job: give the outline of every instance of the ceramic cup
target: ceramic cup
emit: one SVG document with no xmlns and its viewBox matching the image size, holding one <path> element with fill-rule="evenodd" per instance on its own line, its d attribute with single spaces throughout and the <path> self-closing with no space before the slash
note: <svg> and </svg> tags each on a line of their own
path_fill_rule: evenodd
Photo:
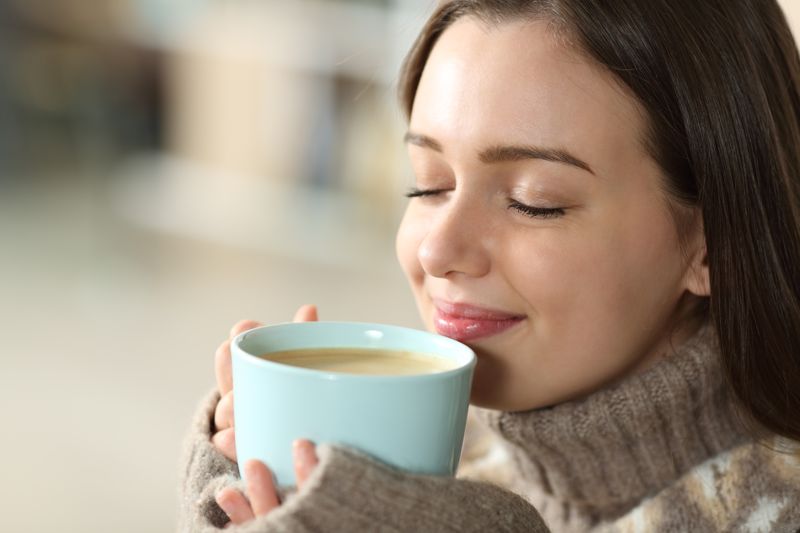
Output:
<svg viewBox="0 0 800 533">
<path fill-rule="evenodd" d="M 463 440 L 475 355 L 469 347 L 452 339 L 415 329 L 379 324 L 343 322 L 302 322 L 261 327 L 240 334 L 231 343 L 237 459 L 241 475 L 246 461 L 255 457 L 270 466 L 280 487 L 296 484 L 290 445 L 296 438 L 306 438 L 317 444 L 326 443 L 344 445 L 366 453 L 387 464 L 415 473 L 453 475 L 458 464 Z M 456 365 L 451 369 L 436 373 L 416 375 L 356 375 L 295 367 L 256 357 L 271 352 L 306 348 L 369 348 L 412 351 L 447 359 Z"/>
</svg>

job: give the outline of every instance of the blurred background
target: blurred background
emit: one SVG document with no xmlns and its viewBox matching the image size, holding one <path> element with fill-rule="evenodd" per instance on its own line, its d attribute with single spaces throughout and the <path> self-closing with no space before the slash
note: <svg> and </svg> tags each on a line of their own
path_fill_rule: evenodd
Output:
<svg viewBox="0 0 800 533">
<path fill-rule="evenodd" d="M 399 64 L 436 0 L 0 0 L 0 327 L 4 349 L 0 360 L 0 392 L 4 401 L 0 499 L 3 532 L 163 532 L 175 530 L 177 463 L 181 440 L 198 399 L 214 385 L 213 354 L 233 323 L 244 317 L 271 322 L 288 321 L 301 303 L 317 303 L 322 319 L 375 321 L 420 327 L 412 298 L 394 258 L 393 235 L 405 204 L 402 193 L 412 182 L 402 142 L 404 127 L 394 94 Z M 795 28 L 800 28 L 800 0 L 782 1 Z"/>
<path fill-rule="evenodd" d="M 0 319 L 3 348 L 0 364 L 0 393 L 5 400 L 0 477 L 0 530 L 24 532 L 174 532 L 179 447 L 197 402 L 214 384 L 213 353 L 236 320 L 249 317 L 270 323 L 288 321 L 302 303 L 317 303 L 322 319 L 375 321 L 419 327 L 412 297 L 394 257 L 393 234 L 406 201 L 401 194 L 411 184 L 394 89 L 400 61 L 435 4 L 430 0 L 377 1 L 97 0 L 0 0 Z"/>
</svg>

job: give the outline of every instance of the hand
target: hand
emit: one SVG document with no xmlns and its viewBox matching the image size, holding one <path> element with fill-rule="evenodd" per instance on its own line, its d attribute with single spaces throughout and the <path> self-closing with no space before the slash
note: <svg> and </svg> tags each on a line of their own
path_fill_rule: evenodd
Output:
<svg viewBox="0 0 800 533">
<path fill-rule="evenodd" d="M 281 505 L 271 472 L 265 464 L 254 459 L 248 461 L 245 465 L 245 476 L 247 480 L 246 496 L 236 489 L 229 487 L 223 489 L 215 496 L 218 504 L 231 520 L 229 524 L 240 525 L 259 516 L 265 515 Z M 300 490 L 318 462 L 314 444 L 307 440 L 296 440 L 293 444 L 294 467 L 298 490 Z"/>
<path fill-rule="evenodd" d="M 215 410 L 214 421 L 215 428 L 211 440 L 215 447 L 225 456 L 232 461 L 236 461 L 234 422 L 233 391 L 230 344 L 231 340 L 239 334 L 262 325 L 258 322 L 250 320 L 244 320 L 237 323 L 230 331 L 229 338 L 217 348 L 215 356 L 215 371 L 218 388 L 221 398 Z M 318 321 L 317 310 L 314 305 L 304 305 L 299 308 L 295 314 L 293 322 Z"/>
</svg>

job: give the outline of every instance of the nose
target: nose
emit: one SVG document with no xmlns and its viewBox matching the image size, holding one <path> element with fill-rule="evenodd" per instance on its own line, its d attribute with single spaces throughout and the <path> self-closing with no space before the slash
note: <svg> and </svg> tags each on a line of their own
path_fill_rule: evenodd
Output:
<svg viewBox="0 0 800 533">
<path fill-rule="evenodd" d="M 490 228 L 487 220 L 481 215 L 482 209 L 477 205 L 470 205 L 462 198 L 455 199 L 446 206 L 442 206 L 431 222 L 426 233 L 419 246 L 417 253 L 419 262 L 427 274 L 436 277 L 445 278 L 460 274 L 472 277 L 482 277 L 490 271 L 491 261 L 487 239 Z"/>
</svg>

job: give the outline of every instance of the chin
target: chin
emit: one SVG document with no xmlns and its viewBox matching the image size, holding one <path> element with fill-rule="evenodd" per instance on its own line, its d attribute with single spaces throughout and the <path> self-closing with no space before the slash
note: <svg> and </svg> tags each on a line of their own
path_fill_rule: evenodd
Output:
<svg viewBox="0 0 800 533">
<path fill-rule="evenodd" d="M 507 410 L 506 400 L 498 393 L 504 389 L 497 383 L 502 383 L 502 379 L 493 372 L 486 365 L 486 360 L 476 350 L 477 358 L 477 363 L 474 371 L 470 399 L 470 403 L 475 406 L 488 409 L 501 410 Z"/>
</svg>

